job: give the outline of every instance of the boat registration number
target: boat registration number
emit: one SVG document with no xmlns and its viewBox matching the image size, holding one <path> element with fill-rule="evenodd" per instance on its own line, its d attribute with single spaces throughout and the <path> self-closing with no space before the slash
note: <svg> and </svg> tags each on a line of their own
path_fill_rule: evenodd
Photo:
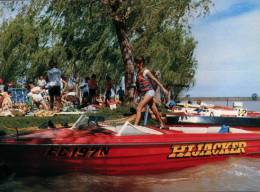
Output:
<svg viewBox="0 0 260 192">
<path fill-rule="evenodd" d="M 170 149 L 171 152 L 168 156 L 169 159 L 175 158 L 196 157 L 209 156 L 224 155 L 228 155 L 241 154 L 245 153 L 245 149 L 248 143 L 244 142 L 219 142 L 217 143 L 209 143 L 189 144 L 182 144 L 172 145 Z"/>
<path fill-rule="evenodd" d="M 99 158 L 107 156 L 109 152 L 109 148 L 105 146 L 51 146 L 47 149 L 46 154 L 46 156 L 49 157 L 55 157 L 74 158 Z"/>
</svg>

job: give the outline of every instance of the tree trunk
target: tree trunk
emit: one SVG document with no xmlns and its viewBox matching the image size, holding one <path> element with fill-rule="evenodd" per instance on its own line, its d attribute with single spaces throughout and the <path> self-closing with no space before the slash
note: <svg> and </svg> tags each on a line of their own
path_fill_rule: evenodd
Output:
<svg viewBox="0 0 260 192">
<path fill-rule="evenodd" d="M 124 22 L 114 20 L 114 24 L 115 26 L 119 44 L 120 46 L 122 57 L 125 68 L 125 95 L 130 99 L 132 99 L 134 95 L 134 88 L 133 86 L 135 82 L 134 81 L 134 62 L 133 55 L 127 32 L 127 28 Z"/>
<path fill-rule="evenodd" d="M 134 96 L 134 88 L 133 86 L 135 82 L 134 81 L 134 62 L 131 43 L 130 44 L 127 32 L 128 32 L 126 24 L 126 16 L 127 12 L 126 10 L 122 11 L 122 4 L 128 0 L 112 0 L 114 1 L 108 0 L 101 0 L 101 2 L 105 5 L 109 5 L 111 9 L 111 14 L 116 31 L 119 45 L 120 45 L 121 52 L 124 65 L 125 69 L 125 94 L 128 99 L 132 100 Z"/>
</svg>

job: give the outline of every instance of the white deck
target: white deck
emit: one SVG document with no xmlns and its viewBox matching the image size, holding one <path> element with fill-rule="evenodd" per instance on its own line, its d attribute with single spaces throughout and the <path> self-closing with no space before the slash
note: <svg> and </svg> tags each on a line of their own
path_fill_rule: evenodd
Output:
<svg viewBox="0 0 260 192">
<path fill-rule="evenodd" d="M 204 133 L 204 134 L 209 133 L 219 133 L 219 132 L 221 128 L 221 126 L 204 127 L 177 127 L 177 126 L 175 127 L 173 126 L 169 128 L 170 130 L 181 131 L 184 133 L 192 133 L 197 134 L 195 133 L 199 134 Z M 234 128 L 230 127 L 229 129 L 230 133 L 252 133 L 251 131 L 247 131 L 242 129 L 236 128 Z"/>
</svg>

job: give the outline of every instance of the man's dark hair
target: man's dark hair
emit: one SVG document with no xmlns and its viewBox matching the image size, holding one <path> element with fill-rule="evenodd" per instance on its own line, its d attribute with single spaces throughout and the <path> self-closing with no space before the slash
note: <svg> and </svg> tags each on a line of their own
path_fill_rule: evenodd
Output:
<svg viewBox="0 0 260 192">
<path fill-rule="evenodd" d="M 136 64 L 143 63 L 144 65 L 145 61 L 145 60 L 143 56 L 141 56 L 136 58 L 135 57 L 135 62 Z"/>
<path fill-rule="evenodd" d="M 106 80 L 111 80 L 110 76 L 108 74 L 106 77 Z"/>
<path fill-rule="evenodd" d="M 63 74 L 61 76 L 62 80 L 67 81 L 67 77 Z"/>
<path fill-rule="evenodd" d="M 49 62 L 49 68 L 55 68 L 53 67 L 57 68 L 58 66 L 58 64 L 57 59 L 56 59 L 53 57 L 52 56 Z"/>
<path fill-rule="evenodd" d="M 94 79 L 96 79 L 96 74 L 92 74 L 91 78 Z"/>
<path fill-rule="evenodd" d="M 25 86 L 27 90 L 30 90 L 30 85 L 34 85 L 34 82 L 32 80 L 28 80 L 30 81 L 27 81 L 26 86 Z"/>
<path fill-rule="evenodd" d="M 8 86 L 6 84 L 4 87 L 4 92 L 8 92 Z"/>
</svg>

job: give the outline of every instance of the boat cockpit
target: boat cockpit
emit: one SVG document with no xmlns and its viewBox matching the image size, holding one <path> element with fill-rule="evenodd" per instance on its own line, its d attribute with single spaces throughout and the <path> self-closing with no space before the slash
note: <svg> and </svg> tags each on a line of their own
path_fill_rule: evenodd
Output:
<svg viewBox="0 0 260 192">
<path fill-rule="evenodd" d="M 101 128 L 105 130 L 108 130 L 112 132 L 117 136 L 143 135 L 161 135 L 165 134 L 165 131 L 155 129 L 143 126 L 138 126 L 134 125 L 127 121 L 122 125 L 118 125 L 114 126 L 108 125 L 99 125 L 98 128 Z M 172 131 L 173 132 L 193 134 L 212 134 L 233 133 L 252 133 L 252 131 L 242 130 L 244 129 L 235 128 L 224 125 L 221 126 L 200 127 L 192 126 L 194 127 L 176 126 L 170 126 L 168 130 L 167 129 L 168 133 Z M 86 128 L 93 124 L 97 125 L 99 120 L 100 121 L 104 121 L 104 118 L 92 116 L 89 117 L 85 115 L 81 115 L 79 119 L 76 121 L 72 127 L 72 129 L 81 129 L 85 127 Z"/>
<path fill-rule="evenodd" d="M 159 131 L 146 127 L 142 126 L 138 126 L 134 125 L 127 121 L 122 125 L 118 125 L 114 126 L 108 125 L 99 125 L 98 128 L 101 128 L 114 132 L 116 136 L 120 136 L 139 135 L 163 135 L 163 133 Z M 98 125 L 98 122 L 103 121 L 105 119 L 97 116 L 91 116 L 89 117 L 85 115 L 81 115 L 71 128 L 72 129 L 83 129 L 88 127 L 94 124 L 94 125 Z"/>
</svg>

